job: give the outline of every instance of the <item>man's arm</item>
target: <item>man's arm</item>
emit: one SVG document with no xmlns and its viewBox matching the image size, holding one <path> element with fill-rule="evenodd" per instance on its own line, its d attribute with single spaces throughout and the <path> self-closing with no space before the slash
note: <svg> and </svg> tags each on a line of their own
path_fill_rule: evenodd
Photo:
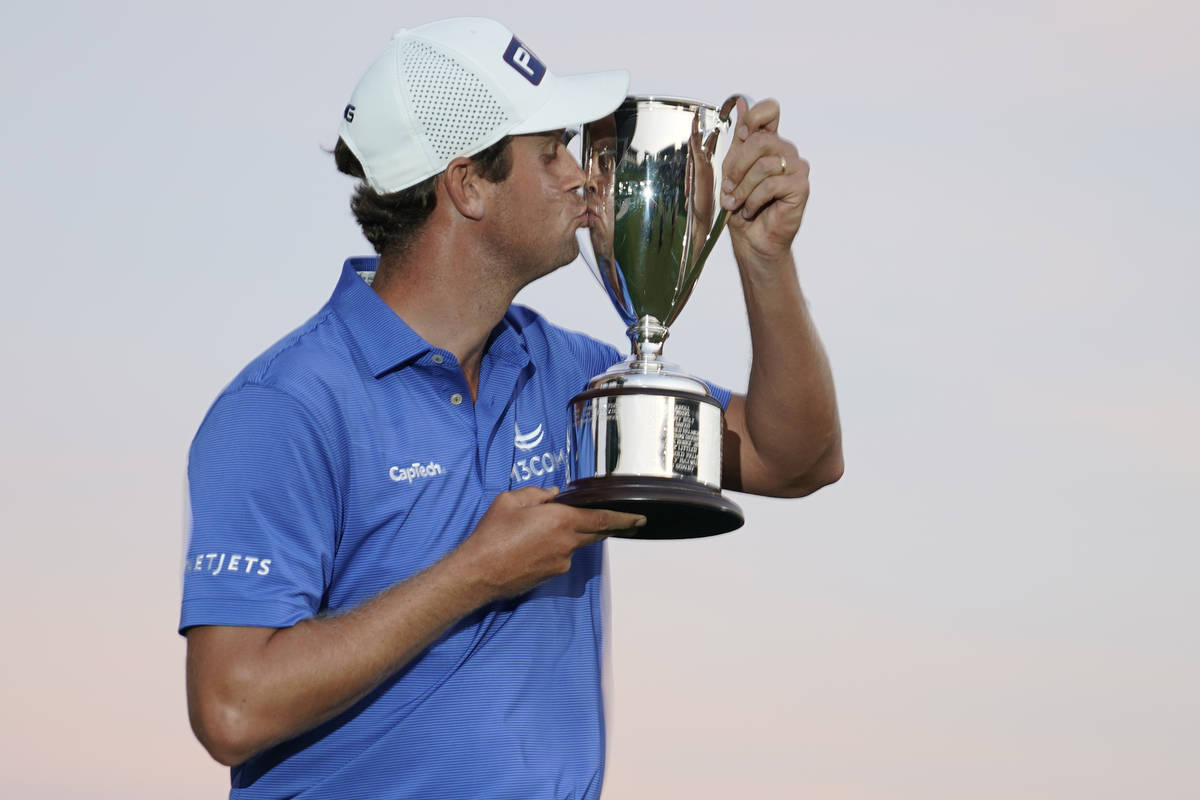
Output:
<svg viewBox="0 0 1200 800">
<path fill-rule="evenodd" d="M 732 397 L 725 416 L 727 428 L 724 452 L 724 483 L 730 489 L 774 496 L 803 496 L 839 479 L 843 470 L 840 427 L 830 366 L 802 294 L 790 245 L 798 232 L 809 193 L 808 164 L 800 158 L 794 144 L 778 136 L 779 104 L 769 99 L 749 108 L 739 99 L 739 127 L 724 163 L 722 204 L 729 212 L 728 226 L 746 301 L 753 353 L 747 394 Z"/>
<path fill-rule="evenodd" d="M 609 532 L 645 523 L 638 515 L 576 508 L 548 501 L 558 492 L 533 487 L 500 494 L 467 540 L 443 560 L 345 614 L 307 619 L 289 628 L 197 626 L 187 630 L 187 691 L 190 720 L 199 740 L 216 760 L 230 766 L 315 727 L 349 708 L 421 652 L 456 621 L 493 600 L 520 595 L 546 579 L 569 570 L 574 549 L 600 541 Z"/>
</svg>

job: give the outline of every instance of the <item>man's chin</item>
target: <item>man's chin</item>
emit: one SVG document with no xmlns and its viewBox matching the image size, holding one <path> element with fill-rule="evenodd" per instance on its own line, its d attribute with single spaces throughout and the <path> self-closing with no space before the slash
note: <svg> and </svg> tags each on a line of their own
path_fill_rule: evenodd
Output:
<svg viewBox="0 0 1200 800">
<path fill-rule="evenodd" d="M 580 255 L 580 249 L 577 241 L 572 237 L 568 245 L 564 247 L 558 258 L 554 259 L 554 265 L 544 274 L 548 274 L 572 263 Z"/>
<path fill-rule="evenodd" d="M 545 266 L 537 271 L 531 274 L 525 285 L 527 285 L 556 271 L 574 262 L 579 254 L 579 248 L 578 243 L 572 240 L 569 247 L 565 247 L 556 257 L 547 261 Z"/>
</svg>

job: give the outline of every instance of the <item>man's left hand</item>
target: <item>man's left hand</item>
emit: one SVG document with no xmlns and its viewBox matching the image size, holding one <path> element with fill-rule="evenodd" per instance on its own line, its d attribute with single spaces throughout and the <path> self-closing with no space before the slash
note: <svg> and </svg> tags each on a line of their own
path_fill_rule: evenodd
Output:
<svg viewBox="0 0 1200 800">
<path fill-rule="evenodd" d="M 740 262 L 743 254 L 766 263 L 789 257 L 792 242 L 800 226 L 809 193 L 809 164 L 800 157 L 793 143 L 779 136 L 780 107 L 777 101 L 768 98 L 749 108 L 740 97 L 737 101 L 738 121 L 733 142 L 723 164 L 722 206 L 729 212 L 728 221 L 732 243 Z"/>
</svg>

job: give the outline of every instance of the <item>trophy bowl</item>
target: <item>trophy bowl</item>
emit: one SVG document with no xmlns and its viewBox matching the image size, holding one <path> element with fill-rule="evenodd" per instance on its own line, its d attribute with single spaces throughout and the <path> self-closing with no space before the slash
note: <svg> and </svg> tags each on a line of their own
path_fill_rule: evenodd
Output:
<svg viewBox="0 0 1200 800">
<path fill-rule="evenodd" d="M 661 352 L 670 324 L 678 317 L 725 225 L 727 211 L 719 207 L 721 164 L 732 140 L 734 96 L 719 108 L 691 100 L 654 96 L 632 96 L 612 114 L 583 127 L 581 161 L 585 174 L 589 224 L 578 231 L 581 253 L 627 327 L 633 354 L 594 379 L 569 403 L 568 487 L 555 499 L 574 506 L 621 510 L 645 515 L 648 524 L 629 536 L 651 539 L 693 538 L 723 533 L 742 526 L 744 519 L 740 508 L 721 493 L 723 410 L 705 383 L 662 361 Z"/>
</svg>

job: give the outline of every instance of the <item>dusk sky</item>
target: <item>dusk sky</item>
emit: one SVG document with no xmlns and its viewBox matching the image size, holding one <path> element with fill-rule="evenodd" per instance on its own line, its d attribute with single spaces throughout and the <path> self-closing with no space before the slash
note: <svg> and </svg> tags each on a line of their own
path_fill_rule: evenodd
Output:
<svg viewBox="0 0 1200 800">
<path fill-rule="evenodd" d="M 422 3 L 9 3 L 1 10 L 2 216 L 9 279 L 0 348 L 9 373 L 0 396 L 3 600 L 10 613 L 0 674 L 0 795 L 19 799 L 224 797 L 229 774 L 205 754 L 187 725 L 179 619 L 186 449 L 209 403 L 245 363 L 313 313 L 330 295 L 345 256 L 370 253 L 347 208 L 351 185 L 328 156 L 349 91 L 395 30 L 451 15 L 497 16 L 559 74 L 626 67 L 635 91 L 720 101 L 734 91 L 782 102 L 782 131 L 812 164 L 812 199 L 794 249 L 803 286 L 834 367 L 845 437 L 846 477 L 808 499 L 781 501 L 736 495 L 748 524 L 727 536 L 683 542 L 611 541 L 614 673 L 606 798 L 820 798 L 824 800 L 1182 799 L 1200 797 L 1200 511 L 1199 225 L 1200 5 L 1122 0 L 848 3 L 542 4 Z M 744 390 L 751 348 L 729 242 L 719 245 L 664 350 L 669 361 L 721 384 Z M 556 321 L 626 348 L 619 318 L 579 261 L 526 289 L 518 299 Z"/>
</svg>

